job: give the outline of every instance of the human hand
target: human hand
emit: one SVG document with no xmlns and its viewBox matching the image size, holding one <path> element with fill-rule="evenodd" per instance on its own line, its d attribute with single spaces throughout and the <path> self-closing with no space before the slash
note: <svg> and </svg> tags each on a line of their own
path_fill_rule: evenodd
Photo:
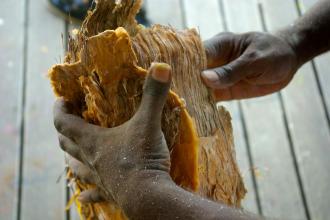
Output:
<svg viewBox="0 0 330 220">
<path fill-rule="evenodd" d="M 214 95 L 217 100 L 226 100 L 250 98 L 261 96 L 278 91 L 286 86 L 292 79 L 299 66 L 297 56 L 295 52 L 284 36 L 279 33 L 275 35 L 259 32 L 251 32 L 243 34 L 222 33 L 204 42 L 208 61 L 208 69 L 202 73 L 202 77 L 206 85 L 213 89 Z"/>
<path fill-rule="evenodd" d="M 117 127 L 111 128 L 104 128 L 87 123 L 80 117 L 70 114 L 68 105 L 61 99 L 57 100 L 54 107 L 54 123 L 59 135 L 60 146 L 64 150 L 87 166 L 91 172 L 96 185 L 104 192 L 107 200 L 113 200 L 120 205 L 125 199 L 129 198 L 130 191 L 134 190 L 135 184 L 138 179 L 145 179 L 157 177 L 161 178 L 170 179 L 169 175 L 170 161 L 169 153 L 161 128 L 161 118 L 162 112 L 170 86 L 171 79 L 170 68 L 167 64 L 153 64 L 149 70 L 149 73 L 145 83 L 143 96 L 140 107 L 134 116 L 127 122 Z"/>
<path fill-rule="evenodd" d="M 71 174 L 74 179 L 79 180 L 82 184 L 87 184 L 91 187 L 80 192 L 78 197 L 76 198 L 82 203 L 95 203 L 107 201 L 112 202 L 114 202 L 112 197 L 111 199 L 107 198 L 105 192 L 101 191 L 103 190 L 97 186 L 96 185 L 96 181 L 90 168 L 70 155 L 66 155 L 66 161 L 67 165 L 70 169 Z M 65 146 L 61 146 L 62 148 Z"/>
</svg>

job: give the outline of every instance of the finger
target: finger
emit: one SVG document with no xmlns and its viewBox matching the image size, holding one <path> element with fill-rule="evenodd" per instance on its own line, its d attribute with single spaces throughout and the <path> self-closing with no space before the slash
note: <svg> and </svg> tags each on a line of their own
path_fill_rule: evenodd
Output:
<svg viewBox="0 0 330 220">
<path fill-rule="evenodd" d="M 242 56 L 226 65 L 210 70 L 206 70 L 202 72 L 202 77 L 206 85 L 214 89 L 221 89 L 226 88 L 232 86 L 242 80 L 246 78 L 252 72 L 250 63 L 252 62 L 249 56 L 245 54 L 242 55 Z"/>
<path fill-rule="evenodd" d="M 59 133 L 58 136 L 59 144 L 62 150 L 66 152 L 73 157 L 81 161 L 81 157 L 79 147 L 71 140 L 63 135 Z"/>
<path fill-rule="evenodd" d="M 205 50 L 207 56 L 208 68 L 214 68 L 218 66 L 224 65 L 230 61 L 230 59 L 234 59 L 241 55 L 234 51 L 236 47 L 237 49 L 237 45 L 240 41 L 240 35 L 238 35 L 228 32 L 223 32 L 203 42 Z"/>
<path fill-rule="evenodd" d="M 214 90 L 214 96 L 217 101 L 225 101 L 238 99 L 242 99 L 258 97 L 267 95 L 278 91 L 287 86 L 290 81 L 291 80 L 286 80 L 284 81 L 279 83 L 266 85 L 252 85 L 244 81 L 242 81 L 235 85 L 229 88 L 223 89 L 218 89 Z"/>
<path fill-rule="evenodd" d="M 91 184 L 96 184 L 96 181 L 95 181 L 92 173 L 88 166 L 84 165 L 83 163 L 72 157 L 71 157 L 68 162 L 68 164 L 74 176 L 84 183 Z"/>
<path fill-rule="evenodd" d="M 93 188 L 93 189 L 86 190 L 80 193 L 79 197 L 78 195 L 78 200 L 83 203 L 95 203 L 102 202 L 106 201 L 106 197 L 104 193 L 102 192 L 97 188 Z"/>
<path fill-rule="evenodd" d="M 55 101 L 54 110 L 54 125 L 58 132 L 71 139 L 75 142 L 77 143 L 79 142 L 81 138 L 85 138 L 88 137 L 95 132 L 102 128 L 97 126 L 90 124 L 86 122 L 81 118 L 75 115 L 69 113 L 68 107 L 66 103 L 63 99 L 59 99 Z"/>
<path fill-rule="evenodd" d="M 135 117 L 139 118 L 141 120 L 149 121 L 153 121 L 160 125 L 162 111 L 165 104 L 170 87 L 171 81 L 171 68 L 168 64 L 162 63 L 153 63 L 149 69 L 149 73 L 145 82 L 144 87 L 142 99 L 140 106 L 137 112 Z"/>
</svg>

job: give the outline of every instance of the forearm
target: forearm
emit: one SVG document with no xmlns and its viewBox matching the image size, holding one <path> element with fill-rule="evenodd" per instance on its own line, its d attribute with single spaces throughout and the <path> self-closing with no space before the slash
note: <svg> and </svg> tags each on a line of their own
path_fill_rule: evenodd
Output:
<svg viewBox="0 0 330 220">
<path fill-rule="evenodd" d="M 330 50 L 330 0 L 321 0 L 316 4 L 300 18 L 291 26 L 287 27 L 279 33 L 286 38 L 297 54 L 299 66 L 310 60 L 316 56 L 329 50 Z"/>
<path fill-rule="evenodd" d="M 179 187 L 171 180 L 169 176 L 159 175 L 155 175 L 147 178 L 143 177 L 131 188 L 126 198 L 122 200 L 121 205 L 129 219 L 141 219 L 145 220 L 162 219 L 211 219 L 238 219 L 236 220 L 245 219 L 259 219 L 259 217 L 249 213 L 247 213 L 240 209 L 232 208 L 222 204 L 213 202 L 202 198 Z"/>
</svg>

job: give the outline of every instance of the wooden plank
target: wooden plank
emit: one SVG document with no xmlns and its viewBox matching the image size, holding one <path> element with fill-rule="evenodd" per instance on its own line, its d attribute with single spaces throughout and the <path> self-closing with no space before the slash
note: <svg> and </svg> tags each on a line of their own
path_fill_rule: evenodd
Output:
<svg viewBox="0 0 330 220">
<path fill-rule="evenodd" d="M 262 31 L 262 25 L 260 17 L 257 8 L 257 1 L 255 0 L 246 1 L 242 0 L 235 0 L 231 1 L 227 0 L 222 0 L 223 4 L 223 8 L 225 15 L 226 21 L 229 31 L 232 31 L 236 33 L 242 33 L 252 31 Z"/>
<path fill-rule="evenodd" d="M 328 157 L 330 153 L 330 133 L 321 100 L 314 74 L 309 62 L 299 70 L 294 79 L 283 93 L 285 107 L 288 117 L 289 127 L 296 155 L 301 177 L 310 215 L 312 219 L 328 219 L 330 214 L 329 204 L 330 202 L 330 193 L 328 185 L 330 181 L 330 165 Z M 276 3 L 265 0 L 263 3 L 265 14 L 266 23 L 271 31 L 286 25 L 291 24 L 298 15 L 294 1 L 278 0 Z"/>
<path fill-rule="evenodd" d="M 164 25 L 169 25 L 176 28 L 182 29 L 184 24 L 183 17 L 181 12 L 181 8 L 180 1 L 178 0 L 145 0 L 145 2 L 147 13 L 147 17 L 150 19 L 151 23 L 163 24 Z"/>
<path fill-rule="evenodd" d="M 52 219 L 60 220 L 65 219 L 65 189 L 63 177 L 57 184 L 58 177 L 63 173 L 64 167 L 64 155 L 58 146 L 57 135 L 52 122 L 52 107 L 55 99 L 47 76 L 48 68 L 55 63 L 60 62 L 60 57 L 63 56 L 63 46 L 61 40 L 61 36 L 65 28 L 64 21 L 51 13 L 47 8 L 47 1 L 29 1 L 28 11 L 29 19 L 28 38 L 28 46 L 26 86 L 25 135 L 24 145 L 22 198 L 21 211 L 21 219 L 25 220 L 40 219 Z"/>
<path fill-rule="evenodd" d="M 198 29 L 203 39 L 207 39 L 217 34 L 221 31 L 225 30 L 223 21 L 220 14 L 220 8 L 219 1 L 215 0 L 210 0 L 206 2 L 202 0 L 183 0 L 183 3 L 186 21 L 186 25 L 189 27 L 193 27 Z M 210 19 L 210 15 L 212 15 L 212 19 Z"/>
<path fill-rule="evenodd" d="M 223 20 L 220 13 L 220 8 L 219 1 L 215 0 L 211 0 L 206 3 L 202 0 L 184 0 L 183 3 L 186 21 L 188 27 L 198 27 L 198 28 L 203 39 L 206 39 L 222 31 L 225 29 Z M 231 113 L 233 125 L 237 160 L 243 176 L 244 182 L 248 191 L 248 193 L 243 201 L 242 205 L 245 209 L 255 213 L 259 212 L 258 211 L 256 203 L 255 192 L 251 175 L 251 169 L 248 158 L 247 153 L 247 148 L 246 143 L 243 136 L 243 132 L 242 123 L 238 106 L 238 102 L 226 102 L 225 105 Z M 212 19 L 210 19 L 210 15 L 212 15 Z"/>
<path fill-rule="evenodd" d="M 328 52 L 314 59 L 316 68 L 320 82 L 321 87 L 323 94 L 327 112 L 329 118 L 330 114 L 330 86 L 329 88 L 330 82 L 329 66 L 330 60 L 330 52 Z"/>
<path fill-rule="evenodd" d="M 20 140 L 20 129 L 22 86 L 24 39 L 24 2 L 19 0 L 2 0 L 0 10 L 0 63 L 1 69 L 0 92 L 0 98 L 1 102 L 0 109 L 0 147 L 1 151 L 0 158 L 0 183 L 1 187 L 0 192 L 0 219 L 6 219 L 11 220 L 16 219 L 17 209 L 18 188 L 19 168 Z"/>
<path fill-rule="evenodd" d="M 286 136 L 285 126 L 282 117 L 281 107 L 276 94 L 270 96 L 260 98 L 243 103 L 244 114 L 246 119 L 247 128 L 251 149 L 253 159 L 255 166 L 255 174 L 257 181 L 258 190 L 260 198 L 262 212 L 264 216 L 278 218 L 297 219 L 306 219 L 303 204 L 300 193 L 298 182 L 290 153 L 289 142 Z"/>
<path fill-rule="evenodd" d="M 292 219 L 304 219 L 306 218 L 295 171 L 290 152 L 290 147 L 285 128 L 285 125 L 281 113 L 281 108 L 278 95 L 274 94 L 266 97 L 242 101 L 243 113 L 245 117 L 250 147 L 255 168 L 255 177 L 256 177 L 262 212 L 264 216 Z M 242 32 L 262 30 L 262 27 L 257 5 L 257 1 L 231 0 L 224 0 L 223 4 L 229 31 Z"/>
</svg>

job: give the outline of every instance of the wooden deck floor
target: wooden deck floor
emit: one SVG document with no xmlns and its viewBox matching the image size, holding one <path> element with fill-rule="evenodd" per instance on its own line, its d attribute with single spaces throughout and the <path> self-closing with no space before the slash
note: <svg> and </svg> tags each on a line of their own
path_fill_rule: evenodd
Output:
<svg viewBox="0 0 330 220">
<path fill-rule="evenodd" d="M 62 59 L 64 50 L 61 34 L 66 35 L 71 26 L 49 11 L 46 0 L 2 0 L 0 10 L 0 64 L 1 68 L 0 93 L 0 220 L 34 220 L 45 219 L 68 220 L 78 218 L 74 211 L 67 214 L 64 210 L 68 196 L 68 190 L 64 179 L 57 181 L 64 169 L 64 156 L 57 146 L 56 134 L 52 124 L 52 106 L 54 99 L 46 74 L 49 67 Z M 290 85 L 280 93 L 257 99 L 219 103 L 227 106 L 232 114 L 235 136 L 237 158 L 249 192 L 243 204 L 246 209 L 266 216 L 290 219 L 305 219 L 326 220 L 330 218 L 330 164 L 329 160 L 330 150 L 330 125 L 329 121 L 330 109 L 330 54 L 325 54 L 301 67 Z M 241 32 L 252 31 L 272 31 L 289 24 L 318 0 L 145 0 L 149 18 L 155 23 L 169 24 L 177 28 L 198 27 L 204 40 L 221 31 Z"/>
</svg>

